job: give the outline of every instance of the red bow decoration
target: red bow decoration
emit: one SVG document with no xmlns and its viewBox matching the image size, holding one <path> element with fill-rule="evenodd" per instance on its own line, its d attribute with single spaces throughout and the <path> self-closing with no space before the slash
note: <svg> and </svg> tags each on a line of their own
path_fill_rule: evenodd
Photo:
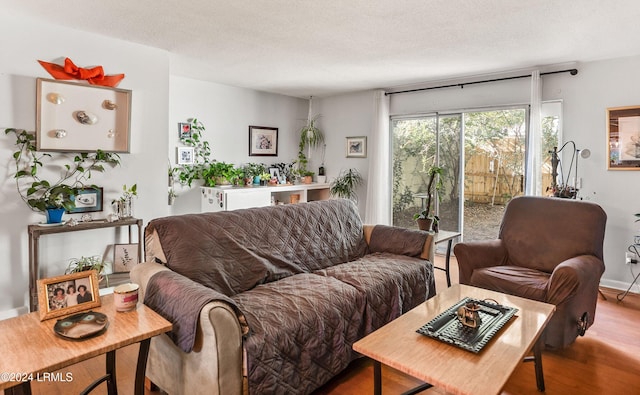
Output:
<svg viewBox="0 0 640 395">
<path fill-rule="evenodd" d="M 38 60 L 38 61 L 49 74 L 56 79 L 65 80 L 75 79 L 88 81 L 90 83 L 88 84 L 114 87 L 126 76 L 124 74 L 110 75 L 105 75 L 102 66 L 97 66 L 89 69 L 77 67 L 69 58 L 65 58 L 64 66 Z"/>
</svg>

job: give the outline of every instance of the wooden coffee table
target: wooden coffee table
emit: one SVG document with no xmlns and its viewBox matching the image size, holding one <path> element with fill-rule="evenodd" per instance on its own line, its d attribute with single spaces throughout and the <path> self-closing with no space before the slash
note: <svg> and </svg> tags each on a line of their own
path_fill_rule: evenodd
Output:
<svg viewBox="0 0 640 395">
<path fill-rule="evenodd" d="M 100 335 L 80 341 L 63 339 L 54 333 L 53 328 L 57 320 L 40 321 L 38 311 L 18 317 L 0 321 L 0 348 L 2 355 L 0 359 L 0 390 L 5 389 L 5 393 L 20 393 L 30 394 L 30 380 L 68 380 L 67 376 L 52 374 L 57 370 L 106 353 L 106 374 L 89 385 L 85 391 L 89 391 L 102 382 L 106 381 L 109 394 L 117 394 L 115 371 L 115 350 L 136 343 L 140 343 L 134 387 L 134 394 L 144 394 L 144 383 L 147 357 L 151 338 L 171 330 L 172 324 L 141 303 L 131 312 L 116 312 L 112 294 L 101 297 L 102 306 L 91 310 L 108 315 L 109 327 Z"/>
<path fill-rule="evenodd" d="M 434 385 L 454 394 L 498 394 L 520 362 L 533 359 L 536 364 L 536 377 L 539 390 L 544 391 L 542 369 L 540 336 L 556 308 L 553 305 L 468 286 L 456 284 L 442 292 L 388 324 L 352 345 L 354 350 L 374 360 L 374 393 L 381 394 L 381 363 L 429 383 L 420 387 L 420 391 Z M 503 305 L 518 308 L 518 312 L 491 340 L 479 353 L 475 354 L 457 347 L 417 333 L 415 330 L 466 297 L 481 299 L 491 298 Z M 534 358 L 525 358 L 528 352 L 533 349 Z"/>
</svg>

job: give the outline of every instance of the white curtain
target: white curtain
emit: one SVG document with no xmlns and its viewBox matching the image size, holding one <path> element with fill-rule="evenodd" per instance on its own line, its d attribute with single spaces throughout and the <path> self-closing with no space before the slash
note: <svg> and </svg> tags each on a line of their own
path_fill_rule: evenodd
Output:
<svg viewBox="0 0 640 395">
<path fill-rule="evenodd" d="M 374 93 L 374 114 L 373 127 L 369 139 L 369 150 L 368 155 L 369 161 L 369 165 L 367 181 L 367 198 L 364 222 L 367 224 L 374 224 L 391 225 L 391 188 L 390 165 L 391 163 L 390 152 L 389 119 L 389 96 L 386 96 L 384 90 L 379 90 Z"/>
<path fill-rule="evenodd" d="M 541 148 L 542 134 L 541 106 L 542 94 L 542 80 L 540 76 L 540 72 L 537 70 L 532 72 L 531 81 L 530 123 L 528 140 L 529 152 L 527 158 L 527 167 L 525 193 L 527 195 L 542 195 L 542 176 L 541 172 L 542 156 Z"/>
</svg>

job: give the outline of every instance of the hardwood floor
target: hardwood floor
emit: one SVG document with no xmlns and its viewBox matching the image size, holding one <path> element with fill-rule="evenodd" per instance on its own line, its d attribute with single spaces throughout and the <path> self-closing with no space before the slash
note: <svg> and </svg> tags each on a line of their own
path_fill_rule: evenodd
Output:
<svg viewBox="0 0 640 395">
<path fill-rule="evenodd" d="M 564 350 L 543 352 L 543 362 L 547 395 L 566 394 L 599 395 L 640 393 L 640 294 L 630 294 L 620 303 L 615 299 L 619 291 L 602 288 L 607 300 L 599 299 L 594 325 L 571 346 Z M 368 359 L 363 358 L 353 362 L 343 373 L 313 394 L 317 395 L 356 395 L 373 393 L 373 366 Z M 61 394 L 78 393 L 104 371 L 105 357 L 101 356 L 60 371 L 73 373 L 73 383 L 33 383 L 33 394 Z M 133 381 L 137 351 L 137 344 L 117 351 L 117 372 L 119 395 L 133 394 Z M 523 363 L 517 368 L 504 388 L 502 394 L 537 394 L 533 363 Z M 383 365 L 383 393 L 397 394 L 410 389 L 419 384 L 418 380 Z M 436 270 L 437 290 L 446 287 L 444 272 Z M 452 283 L 458 282 L 456 261 L 452 259 Z M 442 389 L 432 388 L 422 393 L 426 394 L 446 394 Z M 106 387 L 103 383 L 92 394 L 106 394 Z M 436 256 L 436 265 L 444 266 L 443 257 Z M 155 395 L 161 392 L 146 391 L 146 395 Z"/>
</svg>

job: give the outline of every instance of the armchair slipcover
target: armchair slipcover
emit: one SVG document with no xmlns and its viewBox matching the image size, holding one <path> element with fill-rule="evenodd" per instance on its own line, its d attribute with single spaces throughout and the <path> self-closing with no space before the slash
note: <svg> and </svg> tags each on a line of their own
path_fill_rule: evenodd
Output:
<svg viewBox="0 0 640 395">
<path fill-rule="evenodd" d="M 522 196 L 511 200 L 506 207 L 497 240 L 459 243 L 453 248 L 459 265 L 459 283 L 470 285 L 553 304 L 557 307 L 543 335 L 546 346 L 552 348 L 562 348 L 568 346 L 594 322 L 599 282 L 605 268 L 603 261 L 603 243 L 605 231 L 606 215 L 600 206 L 590 202 L 544 197 Z"/>
</svg>

